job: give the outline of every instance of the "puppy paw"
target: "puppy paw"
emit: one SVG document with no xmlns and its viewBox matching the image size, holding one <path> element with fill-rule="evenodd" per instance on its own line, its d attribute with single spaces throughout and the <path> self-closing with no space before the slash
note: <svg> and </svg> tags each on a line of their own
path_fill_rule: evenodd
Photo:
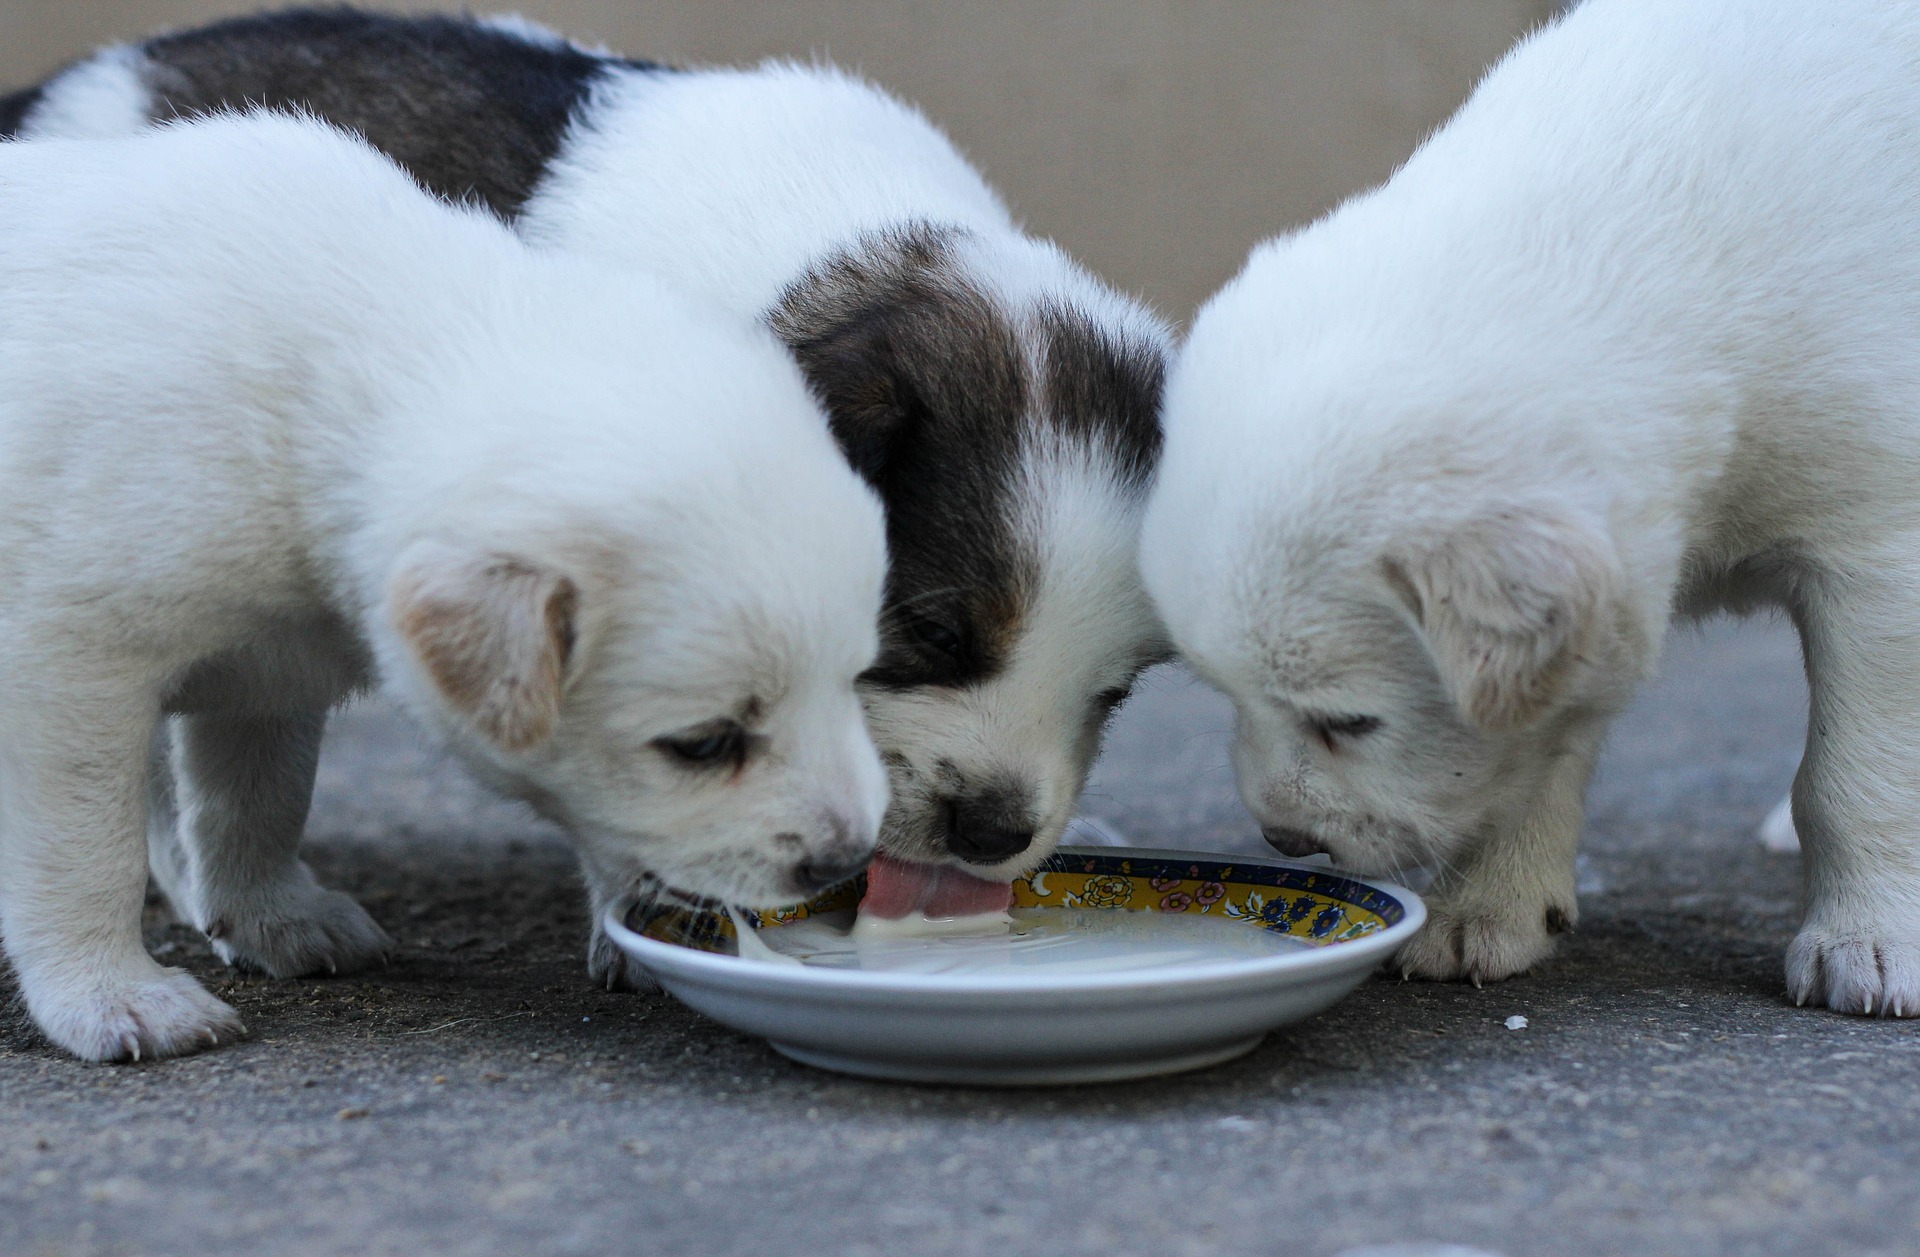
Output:
<svg viewBox="0 0 1920 1257">
<path fill-rule="evenodd" d="M 1559 935 L 1570 931 L 1577 916 L 1572 905 L 1512 901 L 1496 904 L 1455 903 L 1441 895 L 1428 901 L 1429 917 L 1419 933 L 1401 948 L 1394 962 L 1404 977 L 1448 981 L 1466 980 L 1478 985 L 1515 976 L 1552 957 Z"/>
<path fill-rule="evenodd" d="M 98 1061 L 135 1061 L 190 1054 L 237 1040 L 246 1032 L 235 1010 L 209 993 L 185 971 L 154 966 L 150 975 L 113 981 L 62 983 L 59 992 L 49 994 L 46 983 L 35 983 L 27 1001 L 38 1025 L 52 1042 L 83 1059 Z"/>
<path fill-rule="evenodd" d="M 302 868 L 298 877 L 291 877 L 267 892 L 230 902 L 205 915 L 203 928 L 218 955 L 229 964 L 262 972 L 276 978 L 351 973 L 384 962 L 394 949 L 392 938 L 350 896 L 322 887 Z"/>
<path fill-rule="evenodd" d="M 1870 930 L 1836 930 L 1810 924 L 1801 930 L 1789 948 L 1786 967 L 1789 992 L 1797 1005 L 1822 1005 L 1839 1012 L 1888 1017 L 1920 1017 L 1920 936 L 1881 935 Z"/>
<path fill-rule="evenodd" d="M 612 942 L 596 919 L 589 944 L 588 971 L 591 981 L 611 992 L 650 994 L 660 991 L 659 984 L 646 969 Z"/>
</svg>

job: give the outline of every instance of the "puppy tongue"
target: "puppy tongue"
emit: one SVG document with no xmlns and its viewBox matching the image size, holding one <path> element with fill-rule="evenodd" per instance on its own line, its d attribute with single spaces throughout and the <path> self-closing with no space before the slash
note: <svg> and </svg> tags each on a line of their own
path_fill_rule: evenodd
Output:
<svg viewBox="0 0 1920 1257">
<path fill-rule="evenodd" d="M 978 878 L 951 864 L 923 864 L 898 860 L 880 852 L 869 865 L 867 891 L 859 907 L 860 915 L 893 921 L 915 913 L 930 919 L 950 919 L 1006 911 L 1011 903 L 1011 884 Z"/>
</svg>

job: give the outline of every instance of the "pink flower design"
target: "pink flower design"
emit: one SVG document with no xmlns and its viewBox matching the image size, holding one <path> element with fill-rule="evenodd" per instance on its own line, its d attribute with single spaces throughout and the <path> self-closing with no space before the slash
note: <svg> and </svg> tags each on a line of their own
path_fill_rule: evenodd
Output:
<svg viewBox="0 0 1920 1257">
<path fill-rule="evenodd" d="M 1221 882 L 1206 882 L 1199 886 L 1195 893 L 1195 899 L 1203 905 L 1209 905 L 1221 899 L 1226 893 L 1226 889 Z"/>
<path fill-rule="evenodd" d="M 1153 890 L 1164 892 L 1171 891 L 1179 885 L 1179 879 L 1171 878 L 1151 878 L 1148 883 Z"/>
<path fill-rule="evenodd" d="M 1193 903 L 1193 896 L 1183 892 L 1176 892 L 1165 895 L 1159 905 L 1160 911 L 1174 913 L 1183 912 Z"/>
</svg>

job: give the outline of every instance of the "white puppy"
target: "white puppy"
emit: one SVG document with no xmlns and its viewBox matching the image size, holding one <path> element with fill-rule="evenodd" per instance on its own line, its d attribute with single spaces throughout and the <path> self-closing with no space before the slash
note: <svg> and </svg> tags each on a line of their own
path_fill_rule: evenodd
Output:
<svg viewBox="0 0 1920 1257">
<path fill-rule="evenodd" d="M 885 548 L 878 502 L 844 464 L 792 361 L 766 333 L 683 302 L 638 277 L 530 250 L 492 217 L 439 204 L 362 143 L 309 121 L 262 116 L 221 119 L 109 142 L 0 144 L 0 870 L 0 927 L 34 1020 L 62 1047 L 94 1060 L 186 1052 L 237 1032 L 236 1014 L 183 973 L 155 965 L 140 945 L 148 747 L 169 712 L 191 912 L 227 956 L 280 975 L 348 967 L 378 956 L 387 939 L 357 905 L 317 884 L 295 855 L 327 709 L 375 677 L 482 775 L 569 826 L 596 871 L 745 903 L 787 903 L 859 869 L 873 849 L 887 793 L 853 685 L 874 656 Z"/>
<path fill-rule="evenodd" d="M 149 123 L 253 104 L 309 112 L 361 134 L 441 195 L 483 203 L 538 244 L 653 273 L 770 326 L 795 354 L 849 460 L 878 490 L 887 511 L 890 558 L 880 654 L 862 690 L 890 775 L 885 874 L 928 891 L 977 877 L 1003 882 L 1044 860 L 1070 820 L 1107 719 L 1139 670 L 1166 654 L 1165 639 L 1135 567 L 1146 481 L 1159 447 L 1158 408 L 1168 336 L 1155 318 L 1022 229 L 978 171 L 920 111 L 830 66 L 672 69 L 581 47 L 520 20 L 381 14 L 330 6 L 243 16 L 103 50 L 36 88 L 0 98 L 0 135 L 77 138 L 120 135 Z M 596 928 L 590 971 L 615 988 L 644 980 Z M 635 889 L 593 876 L 597 908 Z"/>
<path fill-rule="evenodd" d="M 1443 861 L 1429 925 L 1400 958 L 1410 974 L 1499 979 L 1538 963 L 1575 919 L 1573 860 L 1588 776 L 1608 721 L 1650 669 L 1670 616 L 1781 605 L 1802 629 L 1812 687 L 1812 731 L 1793 797 L 1806 848 L 1807 918 L 1786 966 L 1793 997 L 1860 1013 L 1920 1014 L 1920 289 L 1920 7 L 1848 0 L 1594 0 L 1520 46 L 1391 182 L 1296 235 L 1267 244 L 1199 317 L 1169 390 L 1168 447 L 1145 533 L 1145 576 L 1183 651 L 1236 701 L 1242 793 L 1277 845 L 1368 870 Z"/>
</svg>

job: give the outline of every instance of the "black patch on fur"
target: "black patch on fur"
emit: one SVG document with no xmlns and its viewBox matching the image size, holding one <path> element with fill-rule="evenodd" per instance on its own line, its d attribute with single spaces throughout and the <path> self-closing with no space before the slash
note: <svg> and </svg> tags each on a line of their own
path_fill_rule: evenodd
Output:
<svg viewBox="0 0 1920 1257">
<path fill-rule="evenodd" d="M 33 87 L 0 97 L 0 139 L 11 139 L 18 136 L 27 114 L 40 100 L 43 93 L 42 87 Z"/>
<path fill-rule="evenodd" d="M 1121 474 L 1134 486 L 1143 486 L 1153 472 L 1162 444 L 1160 414 L 1165 373 L 1164 357 L 1158 344 L 1120 341 L 1085 314 L 1064 306 L 1045 309 L 1040 318 L 1047 338 L 1046 414 L 1058 428 L 1096 448 L 1104 447 L 1113 452 Z"/>
<path fill-rule="evenodd" d="M 1561 935 L 1572 931 L 1572 922 L 1567 912 L 1556 904 L 1545 909 L 1543 925 L 1549 935 Z"/>
<path fill-rule="evenodd" d="M 889 585 L 880 659 L 865 679 L 883 687 L 962 686 L 985 680 L 1001 668 L 1017 634 L 1032 575 L 1007 519 L 1031 403 L 1028 373 L 1015 333 L 996 304 L 966 282 L 951 261 L 957 231 L 920 224 L 878 232 L 818 264 L 787 289 L 768 321 L 791 348 L 829 415 L 833 432 L 855 468 L 873 485 L 885 505 L 890 553 Z"/>
<path fill-rule="evenodd" d="M 156 120 L 250 107 L 304 111 L 359 134 L 411 172 L 429 190 L 454 201 L 477 201 L 505 219 L 519 213 L 562 143 L 568 123 L 600 78 L 618 68 L 655 69 L 659 66 L 589 53 L 562 43 L 541 43 L 461 17 L 380 15 L 344 8 L 295 10 L 230 20 L 154 39 L 143 46 Z"/>
</svg>

